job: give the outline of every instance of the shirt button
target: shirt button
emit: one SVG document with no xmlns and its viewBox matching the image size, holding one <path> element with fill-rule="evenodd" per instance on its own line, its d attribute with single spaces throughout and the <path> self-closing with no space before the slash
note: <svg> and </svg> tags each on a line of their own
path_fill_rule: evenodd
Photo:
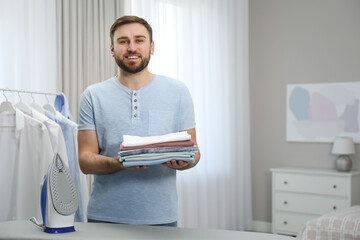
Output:
<svg viewBox="0 0 360 240">
<path fill-rule="evenodd" d="M 137 96 L 137 93 L 135 91 L 134 96 Z"/>
<path fill-rule="evenodd" d="M 137 116 L 137 114 L 134 114 L 135 119 Z"/>
<path fill-rule="evenodd" d="M 136 106 L 134 106 L 134 108 L 136 111 L 138 107 Z"/>
<path fill-rule="evenodd" d="M 137 99 L 134 99 L 134 102 L 137 102 Z"/>
</svg>

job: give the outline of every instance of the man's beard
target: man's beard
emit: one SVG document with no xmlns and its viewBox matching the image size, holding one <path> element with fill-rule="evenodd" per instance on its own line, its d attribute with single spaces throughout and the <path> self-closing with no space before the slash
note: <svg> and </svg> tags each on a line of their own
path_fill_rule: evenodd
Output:
<svg viewBox="0 0 360 240">
<path fill-rule="evenodd" d="M 140 66 L 135 63 L 126 64 L 118 55 L 114 55 L 115 60 L 117 64 L 123 71 L 134 74 L 140 72 L 148 66 L 150 59 L 150 53 L 148 58 L 141 58 Z"/>
</svg>

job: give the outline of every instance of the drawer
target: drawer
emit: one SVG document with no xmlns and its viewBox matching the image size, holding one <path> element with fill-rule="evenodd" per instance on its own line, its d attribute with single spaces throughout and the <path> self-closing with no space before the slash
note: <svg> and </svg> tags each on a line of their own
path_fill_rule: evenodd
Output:
<svg viewBox="0 0 360 240">
<path fill-rule="evenodd" d="M 326 176 L 306 174 L 297 174 L 279 173 L 275 173 L 275 190 L 289 191 L 307 193 L 325 194 L 329 195 L 344 196 L 348 196 L 350 192 L 348 181 L 348 177 L 330 176 Z"/>
<path fill-rule="evenodd" d="M 275 209 L 278 210 L 296 212 L 303 213 L 320 215 L 341 209 L 345 208 L 350 207 L 350 200 L 346 198 L 342 197 L 332 197 L 321 195 L 315 195 L 295 193 L 275 192 Z"/>
<path fill-rule="evenodd" d="M 311 215 L 301 214 L 291 213 L 275 212 L 275 225 L 273 231 L 273 232 L 277 233 L 294 234 L 294 235 L 298 234 L 300 230 L 304 227 L 307 221 L 314 219 L 320 216 L 316 215 Z"/>
</svg>

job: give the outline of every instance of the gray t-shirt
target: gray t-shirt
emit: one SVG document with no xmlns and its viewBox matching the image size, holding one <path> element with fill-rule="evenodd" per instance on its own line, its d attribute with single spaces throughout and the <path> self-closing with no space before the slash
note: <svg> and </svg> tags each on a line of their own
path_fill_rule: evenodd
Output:
<svg viewBox="0 0 360 240">
<path fill-rule="evenodd" d="M 117 156 L 120 149 L 120 145 L 123 140 L 123 135 L 148 136 L 161 135 L 195 128 L 194 108 L 191 96 L 185 84 L 177 80 L 158 75 L 150 83 L 136 91 L 123 86 L 115 76 L 103 82 L 89 86 L 84 92 L 80 104 L 78 130 L 96 130 L 100 154 L 113 157 Z M 154 165 L 147 169 L 136 171 L 124 170 L 113 174 L 101 175 L 95 175 L 88 207 L 88 219 L 133 224 L 161 224 L 177 221 L 177 206 L 176 171 L 162 165 Z"/>
</svg>

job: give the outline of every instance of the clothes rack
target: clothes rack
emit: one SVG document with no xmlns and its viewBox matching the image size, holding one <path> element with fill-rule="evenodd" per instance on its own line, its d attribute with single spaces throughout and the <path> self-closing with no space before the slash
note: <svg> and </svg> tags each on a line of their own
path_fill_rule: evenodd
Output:
<svg viewBox="0 0 360 240">
<path fill-rule="evenodd" d="M 0 91 L 16 92 L 35 94 L 51 95 L 61 95 L 61 93 L 49 92 L 34 91 L 24 90 L 20 90 L 5 88 L 0 88 Z"/>
<path fill-rule="evenodd" d="M 80 170 L 78 161 L 77 142 L 78 125 L 73 120 L 64 94 L 60 92 L 52 92 L 25 90 L 5 88 L 0 88 L 0 94 L 5 96 L 5 102 L 0 95 L 0 159 L 8 161 L 0 161 L 0 182 L 7 182 L 0 186 L 0 192 L 6 192 L 8 196 L 0 198 L 0 221 L 15 220 L 24 220 L 32 217 L 41 218 L 41 210 L 40 206 L 41 196 L 41 190 L 39 187 L 55 154 L 59 154 L 63 161 L 68 166 L 75 183 L 79 206 L 75 214 L 75 221 L 87 221 L 87 205 L 89 196 L 86 176 Z M 34 100 L 34 94 L 39 94 L 46 97 L 46 103 L 41 105 Z M 7 96 L 9 92 L 15 92 L 14 98 L 17 94 L 20 100 L 15 104 L 10 101 Z M 19 93 L 23 93 L 31 95 L 33 102 L 28 104 L 22 101 L 22 94 Z M 49 97 L 56 97 L 53 103 L 49 102 Z M 30 206 L 26 208 L 22 206 Z"/>
</svg>

